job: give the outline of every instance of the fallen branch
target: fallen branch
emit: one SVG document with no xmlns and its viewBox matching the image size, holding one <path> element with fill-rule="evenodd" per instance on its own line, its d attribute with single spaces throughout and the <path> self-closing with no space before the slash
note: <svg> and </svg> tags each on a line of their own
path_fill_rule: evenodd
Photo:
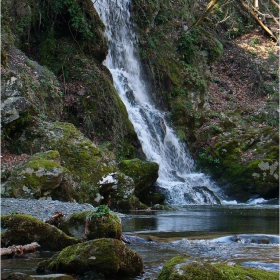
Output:
<svg viewBox="0 0 280 280">
<path fill-rule="evenodd" d="M 271 30 L 267 28 L 264 24 L 258 17 L 255 12 L 251 9 L 249 7 L 243 0 L 239 0 L 239 1 L 243 7 L 247 10 L 256 21 L 268 35 L 270 35 L 275 42 L 279 41 L 278 40 L 278 38 L 273 34 Z"/>
<path fill-rule="evenodd" d="M 21 245 L 16 245 L 18 246 L 13 245 L 8 247 L 9 248 L 1 248 L 1 257 L 4 256 L 10 256 L 15 258 L 24 256 L 24 254 L 30 252 L 34 252 L 41 248 L 41 246 L 36 242 L 32 242 L 31 244 Z"/>
</svg>

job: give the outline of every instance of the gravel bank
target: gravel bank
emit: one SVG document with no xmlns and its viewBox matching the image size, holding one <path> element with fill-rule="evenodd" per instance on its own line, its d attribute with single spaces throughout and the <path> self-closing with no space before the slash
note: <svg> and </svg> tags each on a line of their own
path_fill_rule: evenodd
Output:
<svg viewBox="0 0 280 280">
<path fill-rule="evenodd" d="M 5 198 L 1 198 L 1 215 L 5 215 L 10 214 L 17 212 L 31 215 L 39 219 L 44 221 L 49 219 L 56 211 L 61 211 L 64 215 L 69 215 L 73 213 L 88 210 L 96 210 L 96 208 L 90 204 L 87 203 L 83 204 L 74 203 L 57 201 L 58 200 L 47 200 L 25 199 Z"/>
</svg>

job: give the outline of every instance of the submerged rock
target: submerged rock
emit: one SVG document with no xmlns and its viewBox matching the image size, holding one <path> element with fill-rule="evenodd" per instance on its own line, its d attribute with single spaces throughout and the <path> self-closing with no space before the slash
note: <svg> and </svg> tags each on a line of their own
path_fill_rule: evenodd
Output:
<svg viewBox="0 0 280 280">
<path fill-rule="evenodd" d="M 11 215 L 6 215 L 1 217 L 1 247 L 5 247 L 13 245 L 17 245 L 28 244 L 32 242 L 38 242 L 43 250 L 51 250 L 55 251 L 60 250 L 68 246 L 82 242 L 82 240 L 78 238 L 70 237 L 56 227 L 43 222 L 29 215 L 23 214 L 13 214 Z"/>
<path fill-rule="evenodd" d="M 93 271 L 101 273 L 106 276 L 127 275 L 139 275 L 143 270 L 143 263 L 141 257 L 135 252 L 129 249 L 119 240 L 108 238 L 99 239 L 70 246 L 62 250 L 54 259 L 50 259 L 39 263 L 37 270 L 38 272 L 49 271 L 68 273 L 77 273 L 81 275 L 88 271 Z"/>
</svg>

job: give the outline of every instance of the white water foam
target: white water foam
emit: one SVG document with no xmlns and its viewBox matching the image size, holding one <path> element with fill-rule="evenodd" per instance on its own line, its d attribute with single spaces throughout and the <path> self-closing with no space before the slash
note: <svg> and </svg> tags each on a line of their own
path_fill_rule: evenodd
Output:
<svg viewBox="0 0 280 280">
<path fill-rule="evenodd" d="M 177 138 L 174 131 L 170 128 L 165 119 L 165 113 L 157 110 L 151 101 L 144 81 L 141 77 L 141 68 L 136 48 L 134 46 L 136 43 L 136 38 L 130 18 L 130 14 L 129 10 L 130 0 L 120 0 L 116 1 L 108 0 L 99 0 L 94 2 L 95 7 L 106 27 L 105 35 L 108 39 L 109 47 L 109 53 L 106 59 L 105 64 L 111 72 L 114 80 L 114 85 L 126 107 L 131 121 L 134 127 L 148 161 L 153 161 L 159 163 L 159 176 L 157 183 L 161 190 L 166 196 L 166 202 L 170 204 L 184 205 L 187 204 L 215 204 L 219 203 L 219 199 L 213 191 L 215 187 L 206 175 L 202 173 L 196 173 L 194 169 L 194 162 L 187 153 L 185 147 Z"/>
</svg>

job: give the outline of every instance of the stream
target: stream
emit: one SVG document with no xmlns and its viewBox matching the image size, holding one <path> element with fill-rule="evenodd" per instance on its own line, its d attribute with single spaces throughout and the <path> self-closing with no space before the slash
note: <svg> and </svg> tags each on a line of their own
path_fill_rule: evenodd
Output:
<svg viewBox="0 0 280 280">
<path fill-rule="evenodd" d="M 279 205 L 261 204 L 254 205 L 244 204 L 235 205 L 190 205 L 182 207 L 178 207 L 173 211 L 131 211 L 122 218 L 123 233 L 128 236 L 137 236 L 135 243 L 126 245 L 131 249 L 139 253 L 143 259 L 145 270 L 143 275 L 131 279 L 156 279 L 165 262 L 175 256 L 186 254 L 191 258 L 213 263 L 239 264 L 274 271 L 279 271 Z M 20 272 L 35 275 L 38 262 L 52 256 L 54 252 L 39 252 L 27 254 L 28 259 L 1 259 L 2 279 L 12 272 Z"/>
</svg>

